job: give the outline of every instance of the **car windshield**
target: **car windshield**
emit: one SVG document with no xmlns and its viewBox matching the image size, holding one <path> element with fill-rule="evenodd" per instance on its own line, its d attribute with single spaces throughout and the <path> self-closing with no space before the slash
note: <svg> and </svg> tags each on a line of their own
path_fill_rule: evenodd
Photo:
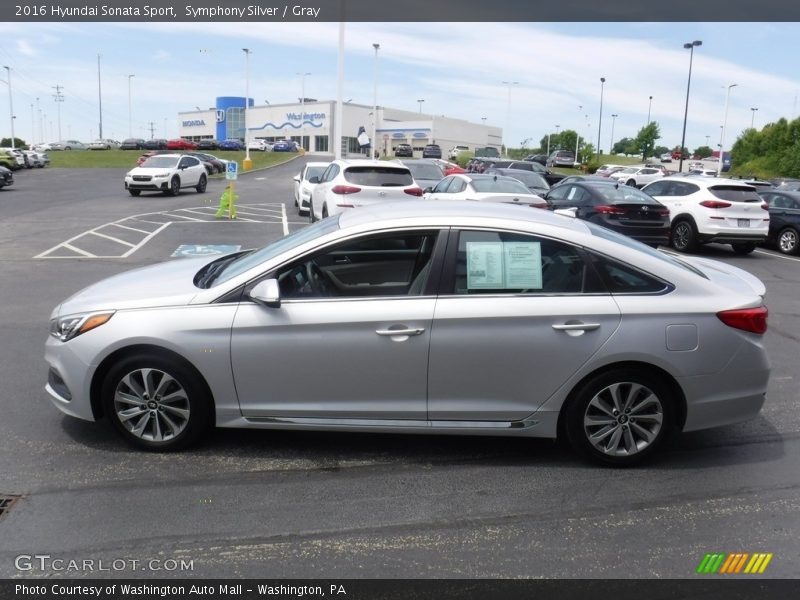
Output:
<svg viewBox="0 0 800 600">
<path fill-rule="evenodd" d="M 406 168 L 375 166 L 350 167 L 345 170 L 344 177 L 347 182 L 358 185 L 383 187 L 404 186 L 413 185 L 413 179 L 410 171 Z"/>
<path fill-rule="evenodd" d="M 678 266 L 699 276 L 708 279 L 705 274 L 691 265 L 670 254 L 665 254 L 641 242 L 602 226 L 586 221 L 582 221 L 589 229 L 592 234 L 603 239 L 618 243 L 629 248 L 635 249 L 670 264 Z"/>
<path fill-rule="evenodd" d="M 489 193 L 501 193 L 528 194 L 530 193 L 527 187 L 517 180 L 509 177 L 492 177 L 488 178 L 472 179 L 472 185 L 476 192 Z"/>
<path fill-rule="evenodd" d="M 216 285 L 223 283 L 260 264 L 301 245 L 317 237 L 323 236 L 339 228 L 339 215 L 335 215 L 304 228 L 298 230 L 262 248 L 243 255 L 230 262 L 218 273 L 213 281 L 208 281 L 208 286 L 212 283 Z"/>
<path fill-rule="evenodd" d="M 170 168 L 175 167 L 179 159 L 176 157 L 154 156 L 145 160 L 141 166 L 144 168 Z"/>
<path fill-rule="evenodd" d="M 606 201 L 612 203 L 632 203 L 654 205 L 659 205 L 660 203 L 647 194 L 631 186 L 608 183 L 591 184 L 591 188 Z"/>
<path fill-rule="evenodd" d="M 407 165 L 415 179 L 426 179 L 431 180 L 435 179 L 438 180 L 443 178 L 443 172 L 439 167 L 430 163 L 413 163 Z"/>
</svg>

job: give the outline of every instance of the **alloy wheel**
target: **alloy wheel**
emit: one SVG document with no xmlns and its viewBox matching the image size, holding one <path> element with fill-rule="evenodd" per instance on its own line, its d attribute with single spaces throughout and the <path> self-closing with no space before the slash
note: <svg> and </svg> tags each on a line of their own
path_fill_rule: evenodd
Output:
<svg viewBox="0 0 800 600">
<path fill-rule="evenodd" d="M 793 254 L 797 251 L 798 245 L 798 232 L 792 229 L 788 228 L 781 232 L 778 241 L 778 247 L 781 252 L 785 254 Z"/>
<path fill-rule="evenodd" d="M 118 383 L 115 390 L 113 404 L 117 419 L 130 434 L 143 440 L 158 442 L 168 441 L 178 437 L 188 424 L 190 416 L 190 403 L 188 395 L 181 384 L 169 374 L 161 370 L 150 368 L 141 368 L 128 373 Z"/>
</svg>

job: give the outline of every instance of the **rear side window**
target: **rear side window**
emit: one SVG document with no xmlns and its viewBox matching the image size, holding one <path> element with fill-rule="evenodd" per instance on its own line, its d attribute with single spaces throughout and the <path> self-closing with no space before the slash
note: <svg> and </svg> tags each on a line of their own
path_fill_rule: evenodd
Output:
<svg viewBox="0 0 800 600">
<path fill-rule="evenodd" d="M 718 185 L 709 188 L 709 191 L 716 197 L 720 199 L 732 202 L 762 202 L 754 188 L 746 188 L 739 186 Z"/>
<path fill-rule="evenodd" d="M 672 287 L 667 283 L 630 266 L 590 252 L 590 258 L 605 285 L 612 294 L 657 294 L 671 291 Z"/>
<path fill-rule="evenodd" d="M 373 166 L 364 166 L 362 167 L 350 167 L 345 170 L 344 175 L 345 180 L 351 183 L 358 185 L 383 187 L 404 186 L 408 186 L 413 184 L 413 179 L 409 170 L 389 167 Z"/>
</svg>

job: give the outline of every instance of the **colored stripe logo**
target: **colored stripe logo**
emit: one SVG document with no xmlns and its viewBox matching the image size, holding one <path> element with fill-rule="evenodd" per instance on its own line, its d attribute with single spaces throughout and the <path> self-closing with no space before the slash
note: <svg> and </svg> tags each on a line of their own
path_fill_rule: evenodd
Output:
<svg viewBox="0 0 800 600">
<path fill-rule="evenodd" d="M 773 556 L 773 553 L 707 553 L 696 570 L 697 574 L 762 574 L 766 569 Z"/>
</svg>

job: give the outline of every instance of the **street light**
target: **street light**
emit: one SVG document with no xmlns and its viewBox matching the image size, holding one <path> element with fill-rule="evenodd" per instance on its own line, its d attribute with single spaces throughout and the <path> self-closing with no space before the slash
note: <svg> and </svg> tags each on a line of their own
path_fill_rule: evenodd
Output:
<svg viewBox="0 0 800 600">
<path fill-rule="evenodd" d="M 422 103 L 426 100 L 422 99 L 418 99 L 417 101 L 419 105 L 419 113 L 421 114 L 422 107 Z"/>
<path fill-rule="evenodd" d="M 708 135 L 705 136 L 706 140 L 706 145 L 708 148 L 710 136 Z"/>
<path fill-rule="evenodd" d="M 9 93 L 9 108 L 10 112 L 11 132 L 11 146 L 12 150 L 15 149 L 14 117 L 13 110 L 13 101 L 11 81 L 10 74 L 11 68 L 7 66 L 2 67 L 7 70 L 7 81 Z"/>
<path fill-rule="evenodd" d="M 377 91 L 378 69 L 378 52 L 380 48 L 380 44 L 374 42 L 372 45 L 374 49 L 374 88 L 373 93 L 372 134 L 370 141 L 370 152 L 374 158 L 377 145 L 375 141 L 377 126 Z"/>
<path fill-rule="evenodd" d="M 507 114 L 506 115 L 506 130 L 504 133 L 504 137 L 507 136 L 510 138 L 510 122 L 511 100 L 511 94 L 512 86 L 520 84 L 516 81 L 503 81 L 502 84 L 508 86 Z M 508 145 L 504 143 L 506 150 L 506 155 L 508 152 Z"/>
<path fill-rule="evenodd" d="M 724 147 L 725 130 L 727 122 L 728 111 L 730 92 L 732 88 L 737 86 L 739 84 L 731 84 L 727 86 L 725 106 L 724 116 L 721 135 L 719 157 L 718 163 L 717 176 L 720 176 L 722 171 Z"/>
<path fill-rule="evenodd" d="M 310 76 L 312 74 L 309 72 L 299 72 L 295 74 L 301 77 L 301 113 L 300 146 L 305 149 L 304 138 L 304 130 L 305 118 L 304 114 L 305 92 L 305 86 L 304 82 L 306 76 Z"/>
<path fill-rule="evenodd" d="M 702 45 L 702 41 L 697 40 L 683 44 L 683 49 L 690 49 L 690 59 L 687 84 L 687 89 L 685 105 L 685 110 L 681 143 L 681 146 L 679 150 L 680 154 L 679 167 L 679 173 L 682 172 L 683 157 L 684 153 L 686 128 L 687 122 L 690 87 L 693 58 L 693 52 L 694 48 Z"/>
<path fill-rule="evenodd" d="M 488 117 L 481 117 L 482 123 L 484 125 L 485 125 L 487 118 Z"/>
<path fill-rule="evenodd" d="M 248 122 L 247 115 L 248 115 L 249 95 L 249 57 L 252 51 L 248 48 L 242 48 L 246 58 L 246 88 L 244 112 L 244 139 L 246 155 L 242 166 L 245 171 L 249 170 L 251 168 L 252 164 L 250 157 Z"/>
<path fill-rule="evenodd" d="M 612 123 L 611 136 L 609 148 L 609 154 L 611 154 L 613 146 L 614 131 L 615 123 L 615 119 L 620 115 L 616 114 L 611 115 L 612 119 Z M 644 156 L 643 159 L 644 161 Z"/>
<path fill-rule="evenodd" d="M 128 87 L 129 121 L 129 138 L 133 138 L 132 129 L 132 112 L 131 89 L 131 80 L 136 74 L 128 74 Z"/>
<path fill-rule="evenodd" d="M 602 121 L 603 98 L 604 90 L 604 84 L 606 80 L 604 77 L 600 77 L 601 85 L 600 105 L 599 118 L 598 128 L 597 149 L 597 158 L 599 161 L 601 152 L 600 145 L 600 140 Z"/>
<path fill-rule="evenodd" d="M 578 157 L 579 147 L 580 136 L 579 132 L 581 127 L 577 127 L 576 130 L 576 144 L 574 158 L 576 163 L 580 162 L 579 161 Z M 583 112 L 583 108 L 581 104 L 577 107 L 579 108 L 579 112 Z"/>
<path fill-rule="evenodd" d="M 651 121 L 651 111 L 652 103 L 653 95 L 649 96 L 648 114 L 647 121 L 647 125 L 649 125 Z"/>
<path fill-rule="evenodd" d="M 752 107 L 750 108 L 751 112 L 751 129 L 755 128 L 754 127 L 754 120 L 755 112 L 759 110 L 758 108 L 754 108 Z"/>
</svg>

